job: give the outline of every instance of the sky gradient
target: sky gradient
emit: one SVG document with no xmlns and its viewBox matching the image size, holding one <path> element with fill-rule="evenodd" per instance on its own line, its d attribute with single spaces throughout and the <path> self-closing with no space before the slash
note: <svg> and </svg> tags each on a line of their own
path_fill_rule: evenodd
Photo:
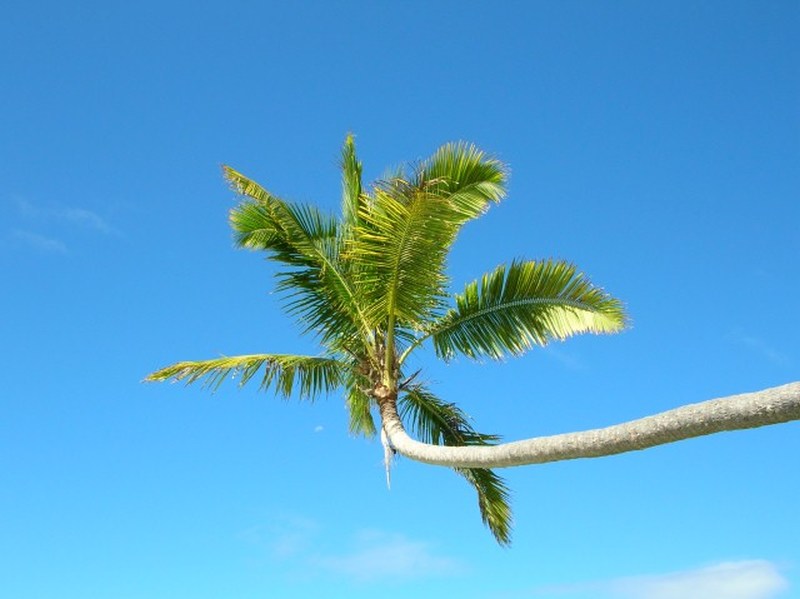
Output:
<svg viewBox="0 0 800 599">
<path fill-rule="evenodd" d="M 449 262 L 453 290 L 514 257 L 568 259 L 627 305 L 633 325 L 619 336 L 575 338 L 503 363 L 419 363 L 438 395 L 463 407 L 479 429 L 510 440 L 608 425 L 694 402 L 799 380 L 797 302 L 800 292 L 800 5 L 796 2 L 402 2 L 51 3 L 11 1 L 0 20 L 0 263 L 4 383 L 0 398 L 0 578 L 3 594 L 16 599 L 111 597 L 118 599 L 320 597 L 339 599 L 418 597 L 600 599 L 800 599 L 800 425 L 794 423 L 697 439 L 626 455 L 506 470 L 515 512 L 513 546 L 500 549 L 481 523 L 472 490 L 450 471 L 397 460 L 391 492 L 385 487 L 380 443 L 350 436 L 340 396 L 311 405 L 284 401 L 230 384 L 214 394 L 190 386 L 141 384 L 147 373 L 178 360 L 262 352 L 315 352 L 272 292 L 274 270 L 258 255 L 233 249 L 226 215 L 236 200 L 221 179 L 220 165 L 227 163 L 287 199 L 339 209 L 338 153 L 347 132 L 353 132 L 368 181 L 388 167 L 426 157 L 445 141 L 470 140 L 507 163 L 511 170 L 509 198 L 463 230 Z"/>
</svg>

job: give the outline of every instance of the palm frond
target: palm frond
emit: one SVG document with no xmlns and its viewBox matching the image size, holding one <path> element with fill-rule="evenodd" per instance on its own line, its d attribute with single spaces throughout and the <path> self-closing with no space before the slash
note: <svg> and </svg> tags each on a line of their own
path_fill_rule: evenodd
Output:
<svg viewBox="0 0 800 599">
<path fill-rule="evenodd" d="M 183 361 L 153 372 L 145 378 L 145 382 L 184 381 L 187 385 L 201 381 L 203 387 L 215 390 L 226 380 L 236 380 L 239 386 L 243 386 L 257 375 L 260 377 L 259 386 L 264 391 L 274 388 L 275 392 L 288 399 L 295 390 L 301 398 L 312 400 L 322 394 L 328 393 L 341 386 L 346 374 L 347 365 L 341 361 L 327 357 L 281 354 L 253 354 L 212 359 L 200 361 Z"/>
<path fill-rule="evenodd" d="M 438 445 L 487 445 L 492 444 L 499 440 L 498 436 L 479 433 L 473 429 L 469 422 L 469 418 L 456 404 L 445 402 L 423 387 L 416 385 L 400 396 L 398 401 L 400 417 L 406 422 L 418 438 L 426 442 Z"/>
<path fill-rule="evenodd" d="M 290 204 L 271 194 L 257 183 L 231 168 L 224 166 L 224 175 L 235 191 L 243 196 L 243 201 L 230 212 L 230 223 L 234 233 L 234 241 L 239 247 L 270 252 L 273 258 L 291 265 L 320 264 L 320 242 L 335 239 L 338 227 L 336 219 L 319 211 L 315 206 Z"/>
<path fill-rule="evenodd" d="M 353 287 L 348 267 L 341 259 L 342 240 L 339 234 L 337 220 L 321 212 L 315 206 L 290 204 L 272 195 L 261 186 L 229 167 L 225 167 L 225 175 L 235 189 L 246 197 L 230 214 L 230 222 L 235 234 L 235 241 L 240 247 L 268 252 L 270 258 L 290 267 L 278 273 L 278 290 L 286 293 L 289 299 L 288 309 L 306 324 L 306 332 L 316 332 L 329 347 L 337 349 L 336 344 L 351 344 L 360 338 L 369 336 L 369 330 L 360 305 L 360 296 Z"/>
<path fill-rule="evenodd" d="M 476 359 L 486 356 L 497 360 L 509 354 L 517 356 L 535 345 L 542 346 L 552 340 L 561 340 L 580 333 L 612 333 L 620 331 L 626 326 L 627 318 L 622 304 L 603 290 L 595 286 L 570 263 L 549 260 L 540 262 L 532 261 L 515 261 L 510 266 L 503 265 L 466 286 L 465 291 L 455 297 L 456 306 L 431 326 L 425 337 L 432 337 L 437 354 L 448 360 L 458 353 Z"/>
<path fill-rule="evenodd" d="M 506 168 L 473 145 L 463 143 L 445 144 L 429 158 L 418 165 L 409 178 L 401 170 L 377 183 L 370 195 L 359 199 L 359 225 L 348 245 L 347 254 L 358 265 L 354 270 L 360 287 L 369 298 L 366 310 L 370 322 L 379 325 L 388 321 L 413 328 L 433 315 L 440 308 L 445 281 L 444 262 L 451 246 L 463 222 L 482 214 L 490 203 L 499 201 L 505 194 Z"/>
<path fill-rule="evenodd" d="M 349 416 L 349 429 L 351 434 L 356 435 L 360 435 L 370 438 L 376 436 L 377 430 L 371 409 L 373 403 L 362 387 L 355 385 L 348 385 L 346 400 Z"/>
<path fill-rule="evenodd" d="M 357 159 L 355 147 L 354 136 L 350 133 L 346 138 L 341 154 L 340 165 L 342 173 L 342 208 L 343 222 L 349 226 L 355 226 L 358 222 L 359 207 L 362 199 L 362 163 Z"/>
<path fill-rule="evenodd" d="M 366 300 L 365 312 L 370 323 L 380 326 L 390 319 L 406 323 L 415 323 L 426 318 L 441 304 L 446 280 L 444 273 L 444 262 L 457 230 L 458 216 L 446 200 L 412 189 L 396 179 L 391 184 L 376 189 L 370 202 L 361 207 L 361 224 L 345 254 L 359 266 L 356 275 L 359 288 Z"/>
<path fill-rule="evenodd" d="M 484 213 L 490 204 L 499 202 L 505 195 L 505 188 L 507 180 L 507 168 L 499 161 L 489 156 L 474 145 L 463 142 L 444 144 L 429 158 L 418 165 L 415 175 L 416 184 L 430 193 L 448 198 L 462 215 L 465 220 L 472 219 Z"/>
<path fill-rule="evenodd" d="M 443 401 L 422 387 L 417 385 L 399 398 L 400 416 L 422 441 L 439 445 L 487 445 L 499 440 L 498 436 L 479 433 L 470 425 L 468 418 L 458 406 Z M 490 469 L 474 468 L 453 468 L 456 472 L 465 478 L 476 490 L 481 518 L 500 544 L 506 545 L 510 544 L 512 516 L 509 500 L 510 492 L 503 479 Z"/>
<path fill-rule="evenodd" d="M 491 469 L 481 468 L 453 468 L 456 472 L 465 478 L 475 489 L 477 493 L 480 513 L 483 523 L 488 527 L 499 544 L 506 546 L 511 545 L 511 533 L 513 522 L 513 516 L 509 500 L 510 496 L 510 490 L 504 480 Z"/>
</svg>

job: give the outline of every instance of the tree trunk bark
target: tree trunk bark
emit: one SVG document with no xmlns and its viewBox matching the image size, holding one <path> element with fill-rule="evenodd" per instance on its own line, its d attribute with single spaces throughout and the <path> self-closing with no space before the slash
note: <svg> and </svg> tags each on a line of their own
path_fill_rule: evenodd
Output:
<svg viewBox="0 0 800 599">
<path fill-rule="evenodd" d="M 422 443 L 408 436 L 397 413 L 396 402 L 385 396 L 379 404 L 383 428 L 392 448 L 408 458 L 428 464 L 466 468 L 498 468 L 619 454 L 719 432 L 761 427 L 800 419 L 800 381 L 755 392 L 725 397 L 687 405 L 651 416 L 604 428 L 528 439 L 491 446 L 441 446 Z"/>
</svg>

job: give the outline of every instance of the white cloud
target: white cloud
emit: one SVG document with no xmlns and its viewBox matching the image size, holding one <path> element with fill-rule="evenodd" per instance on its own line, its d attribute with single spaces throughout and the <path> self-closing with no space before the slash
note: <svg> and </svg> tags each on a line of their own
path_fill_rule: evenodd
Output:
<svg viewBox="0 0 800 599">
<path fill-rule="evenodd" d="M 24 244 L 37 250 L 48 253 L 57 253 L 62 254 L 67 253 L 67 247 L 63 242 L 57 239 L 48 237 L 28 231 L 20 230 L 14 230 L 13 237 Z"/>
<path fill-rule="evenodd" d="M 319 433 L 323 431 L 324 430 L 324 426 L 320 425 L 316 425 L 318 426 L 315 426 L 314 431 L 315 433 Z"/>
<path fill-rule="evenodd" d="M 14 197 L 13 201 L 16 206 L 18 214 L 26 218 L 34 218 L 38 216 L 40 212 L 32 203 L 23 198 L 19 197 Z"/>
<path fill-rule="evenodd" d="M 560 597 L 564 598 L 591 595 L 596 598 L 617 599 L 773 599 L 789 588 L 788 582 L 781 574 L 775 565 L 765 560 L 745 560 L 733 562 L 725 562 L 705 567 L 659 575 L 632 577 L 535 589 L 532 596 Z"/>
<path fill-rule="evenodd" d="M 390 580 L 395 582 L 437 576 L 453 575 L 464 571 L 463 565 L 457 560 L 437 553 L 429 543 L 377 530 L 362 530 L 344 540 L 336 540 L 335 549 L 325 550 L 326 541 L 324 531 L 315 521 L 298 516 L 276 516 L 269 523 L 253 527 L 239 534 L 239 538 L 265 552 L 269 560 L 278 562 L 282 571 L 288 574 L 292 572 L 302 572 L 304 577 L 315 577 L 323 575 L 332 575 L 360 584 Z M 338 549 L 344 546 L 350 549 Z"/>
<path fill-rule="evenodd" d="M 553 343 L 542 348 L 544 354 L 550 357 L 561 364 L 563 366 L 570 370 L 583 370 L 585 367 L 581 360 L 569 352 L 556 348 Z"/>
<path fill-rule="evenodd" d="M 463 571 L 463 567 L 457 560 L 436 554 L 428 543 L 408 539 L 401 535 L 394 535 L 376 531 L 363 531 L 357 535 L 356 546 L 352 551 L 342 554 L 317 557 L 313 560 L 323 568 L 358 582 L 381 581 L 387 579 L 413 579 L 430 576 L 455 574 Z"/>
<path fill-rule="evenodd" d="M 41 252 L 53 254 L 69 254 L 68 246 L 62 239 L 70 234 L 70 229 L 108 236 L 118 236 L 119 232 L 114 228 L 100 215 L 90 210 L 81 207 L 57 205 L 41 205 L 18 196 L 11 198 L 10 205 L 13 213 L 5 217 L 5 222 L 12 223 L 6 231 L 0 230 L 0 240 L 4 245 L 8 241 Z"/>
<path fill-rule="evenodd" d="M 687 598 L 710 599 L 770 599 L 788 588 L 788 584 L 773 564 L 764 560 L 752 560 L 750 561 L 726 562 L 698 569 L 657 576 L 634 578 L 614 582 L 611 588 L 623 597 L 634 599 L 683 599 Z"/>
<path fill-rule="evenodd" d="M 738 344 L 745 347 L 776 365 L 781 366 L 786 366 L 791 362 L 790 358 L 785 354 L 779 351 L 762 339 L 757 337 L 746 334 L 739 329 L 729 335 L 729 338 Z"/>
<path fill-rule="evenodd" d="M 64 223 L 99 232 L 107 235 L 116 233 L 115 229 L 102 217 L 98 214 L 85 208 L 70 206 L 44 206 L 33 203 L 26 199 L 18 197 L 14 199 L 19 216 L 29 222 L 35 220 L 40 222 L 46 220 Z"/>
<path fill-rule="evenodd" d="M 269 524 L 255 526 L 241 533 L 240 537 L 250 543 L 265 548 L 273 558 L 286 559 L 301 555 L 308 550 L 311 545 L 312 540 L 320 527 L 312 520 L 294 515 L 285 515 L 274 518 Z"/>
<path fill-rule="evenodd" d="M 71 223 L 98 231 L 105 234 L 109 234 L 114 233 L 114 229 L 101 217 L 92 211 L 80 208 L 64 208 L 53 212 L 55 216 Z"/>
</svg>

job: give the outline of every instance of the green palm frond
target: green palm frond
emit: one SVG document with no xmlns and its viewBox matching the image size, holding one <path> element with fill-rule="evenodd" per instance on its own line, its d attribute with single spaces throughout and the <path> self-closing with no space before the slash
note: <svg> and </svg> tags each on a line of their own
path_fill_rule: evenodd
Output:
<svg viewBox="0 0 800 599">
<path fill-rule="evenodd" d="M 287 265 L 289 269 L 278 272 L 278 290 L 284 292 L 289 299 L 288 309 L 305 323 L 307 332 L 319 334 L 325 344 L 335 350 L 356 344 L 358 339 L 368 337 L 370 331 L 360 305 L 360 296 L 354 288 L 348 272 L 348 265 L 341 260 L 341 240 L 336 219 L 321 212 L 315 206 L 290 204 L 272 195 L 261 186 L 229 167 L 225 167 L 225 175 L 235 189 L 245 196 L 241 203 L 230 212 L 230 221 L 237 245 L 250 249 L 267 251 L 272 259 Z"/>
<path fill-rule="evenodd" d="M 295 391 L 299 394 L 300 398 L 312 400 L 322 394 L 328 393 L 340 387 L 346 373 L 347 365 L 338 360 L 326 357 L 280 354 L 256 354 L 219 358 L 200 361 L 186 361 L 177 363 L 154 372 L 145 378 L 145 382 L 184 381 L 187 385 L 200 381 L 204 387 L 216 390 L 226 379 L 237 380 L 238 386 L 243 386 L 256 376 L 260 376 L 259 387 L 265 391 L 273 388 L 279 394 L 287 398 Z"/>
<path fill-rule="evenodd" d="M 349 429 L 352 435 L 362 435 L 369 438 L 376 436 L 377 430 L 371 409 L 373 403 L 371 399 L 365 392 L 363 388 L 356 386 L 348 386 L 346 398 L 346 402 L 349 414 Z"/>
<path fill-rule="evenodd" d="M 398 401 L 400 417 L 405 421 L 421 440 L 438 445 L 488 445 L 499 441 L 499 436 L 479 433 L 473 429 L 469 422 L 469 418 L 456 404 L 445 402 L 423 387 L 415 386 L 400 396 Z"/>
<path fill-rule="evenodd" d="M 340 165 L 342 173 L 342 212 L 344 225 L 355 226 L 358 222 L 359 207 L 362 199 L 362 163 L 357 159 L 353 134 L 349 134 L 346 138 L 341 154 Z"/>
<path fill-rule="evenodd" d="M 230 221 L 236 245 L 244 248 L 271 252 L 271 258 L 287 264 L 303 266 L 324 263 L 325 257 L 320 255 L 320 244 L 335 239 L 338 227 L 336 219 L 319 211 L 315 206 L 290 204 L 271 194 L 257 183 L 231 168 L 224 166 L 224 175 L 234 189 L 243 196 L 243 201 L 230 211 Z"/>
<path fill-rule="evenodd" d="M 477 493 L 480 513 L 483 522 L 490 530 L 499 544 L 506 546 L 511 545 L 511 533 L 513 521 L 513 516 L 509 500 L 510 490 L 504 480 L 491 469 L 479 468 L 454 468 L 456 472 L 465 478 L 475 489 Z"/>
<path fill-rule="evenodd" d="M 400 416 L 410 427 L 422 441 L 439 445 L 486 445 L 499 440 L 498 436 L 479 433 L 470 425 L 468 418 L 461 409 L 454 404 L 443 401 L 419 385 L 411 389 L 399 398 Z M 510 492 L 503 479 L 490 469 L 474 468 L 453 468 L 456 472 L 465 478 L 476 490 L 482 520 L 501 545 L 510 545 L 512 515 L 509 500 Z"/>
<path fill-rule="evenodd" d="M 485 212 L 490 203 L 498 203 L 505 195 L 505 188 L 507 180 L 507 168 L 499 161 L 489 156 L 474 145 L 463 142 L 447 144 L 439 148 L 433 155 L 418 166 L 415 173 L 416 185 L 441 197 L 447 197 L 466 220 L 475 218 Z"/>
<path fill-rule="evenodd" d="M 278 272 L 276 289 L 284 295 L 286 312 L 296 316 L 304 326 L 303 333 L 315 333 L 331 351 L 352 350 L 362 347 L 361 337 L 363 328 L 359 328 L 358 310 L 347 303 L 348 296 L 342 293 L 333 285 L 328 284 L 317 269 L 309 268 Z"/>
<path fill-rule="evenodd" d="M 376 326 L 385 326 L 385 322 L 416 323 L 426 318 L 441 304 L 445 281 L 444 262 L 457 230 L 458 216 L 446 200 L 418 191 L 395 181 L 374 190 L 372 201 L 361 207 L 361 224 L 345 254 L 359 266 L 356 275 L 359 288 L 365 299 L 368 320 Z"/>
<path fill-rule="evenodd" d="M 549 260 L 541 262 L 527 261 L 503 265 L 466 286 L 465 291 L 455 297 L 456 305 L 428 330 L 426 337 L 433 337 L 435 349 L 440 356 L 449 359 L 458 352 L 471 358 L 487 357 L 498 359 L 508 354 L 519 355 L 534 345 L 544 345 L 554 339 L 561 340 L 580 333 L 615 333 L 626 327 L 626 314 L 621 303 L 593 284 L 570 263 Z"/>
</svg>

